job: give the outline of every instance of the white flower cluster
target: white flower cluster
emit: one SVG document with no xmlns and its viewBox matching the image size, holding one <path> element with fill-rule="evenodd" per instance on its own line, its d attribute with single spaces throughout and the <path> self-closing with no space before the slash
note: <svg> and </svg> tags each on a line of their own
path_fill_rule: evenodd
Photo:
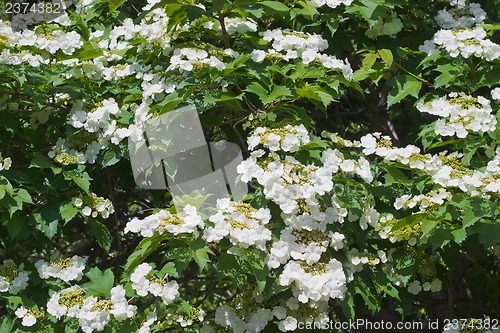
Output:
<svg viewBox="0 0 500 333">
<path fill-rule="evenodd" d="M 286 225 L 296 230 L 304 229 L 309 231 L 316 230 L 320 230 L 321 232 L 325 232 L 327 225 L 336 222 L 342 224 L 348 214 L 348 210 L 342 207 L 338 202 L 337 198 L 334 194 L 331 198 L 331 206 L 327 207 L 319 203 L 315 197 L 299 201 L 298 204 L 298 211 L 288 214 L 282 212 L 281 216 Z"/>
<path fill-rule="evenodd" d="M 9 259 L 5 259 L 0 266 L 0 293 L 7 292 L 11 294 L 16 294 L 21 291 L 27 287 L 29 278 L 28 276 L 28 272 L 23 270 L 25 264 L 16 265 L 13 260 Z"/>
<path fill-rule="evenodd" d="M 265 250 L 266 242 L 271 240 L 271 231 L 264 226 L 269 223 L 271 216 L 269 209 L 265 208 L 256 209 L 246 203 L 232 201 L 226 198 L 217 200 L 217 213 L 209 217 L 210 222 L 215 224 L 212 226 L 207 226 L 203 233 L 203 238 L 208 242 L 217 242 L 226 237 L 230 240 L 232 244 L 238 247 L 245 248 L 255 245 L 255 247 L 261 250 Z"/>
<path fill-rule="evenodd" d="M 178 48 L 173 51 L 173 55 L 170 59 L 170 64 L 167 69 L 167 71 L 170 71 L 178 69 L 182 71 L 191 71 L 196 68 L 211 67 L 215 68 L 220 71 L 225 68 L 225 64 L 220 60 L 216 57 L 211 54 L 210 58 L 208 52 L 199 49 L 191 48 Z"/>
<path fill-rule="evenodd" d="M 451 92 L 448 97 L 444 96 L 428 103 L 418 103 L 417 108 L 420 112 L 424 112 L 446 118 L 436 121 L 435 128 L 435 132 L 440 135 L 447 136 L 451 136 L 456 134 L 458 138 L 465 138 L 469 131 L 478 132 L 482 132 L 495 131 L 497 122 L 496 117 L 492 114 L 492 110 L 489 100 L 481 96 L 475 97 L 461 93 Z"/>
<path fill-rule="evenodd" d="M 321 6 L 326 5 L 331 8 L 335 8 L 343 4 L 346 6 L 348 6 L 352 4 L 353 0 L 312 0 L 316 5 Z"/>
<path fill-rule="evenodd" d="M 114 98 L 108 98 L 97 104 L 93 109 L 88 112 L 84 111 L 84 101 L 79 101 L 74 104 L 70 112 L 70 124 L 75 128 L 84 128 L 88 133 L 102 132 L 106 135 L 109 135 L 113 131 L 116 124 L 116 120 L 111 120 L 112 116 L 119 117 L 121 113 L 120 109 Z"/>
<path fill-rule="evenodd" d="M 40 277 L 43 279 L 47 279 L 51 277 L 60 279 L 67 282 L 74 280 L 80 280 L 83 276 L 83 271 L 85 268 L 86 260 L 83 258 L 76 255 L 70 258 L 56 258 L 55 256 L 48 262 L 42 259 L 38 260 L 35 264 Z"/>
<path fill-rule="evenodd" d="M 248 148 L 253 151 L 258 145 L 262 145 L 271 151 L 275 152 L 279 150 L 282 150 L 286 152 L 295 152 L 303 145 L 309 143 L 310 140 L 308 131 L 303 124 L 296 126 L 288 124 L 281 128 L 271 129 L 264 127 L 257 127 L 248 139 Z"/>
<path fill-rule="evenodd" d="M 436 278 L 430 282 L 426 282 L 422 284 L 419 280 L 414 280 L 408 284 L 407 288 L 408 292 L 414 295 L 415 295 L 419 294 L 422 290 L 426 291 L 437 292 L 441 290 L 442 286 L 442 281 Z"/>
<path fill-rule="evenodd" d="M 162 210 L 143 219 L 135 218 L 128 222 L 125 228 L 125 232 L 139 233 L 144 237 L 152 237 L 155 232 L 158 232 L 160 235 L 166 232 L 176 235 L 181 234 L 192 234 L 198 237 L 199 229 L 204 229 L 204 223 L 194 206 L 186 205 L 180 213 L 173 214 L 166 210 Z"/>
<path fill-rule="evenodd" d="M 43 313 L 35 309 L 30 309 L 23 307 L 25 306 L 20 306 L 20 307 L 16 309 L 15 314 L 18 318 L 22 319 L 22 320 L 21 324 L 26 327 L 30 327 L 36 324 L 38 318 L 43 317 Z"/>
<path fill-rule="evenodd" d="M 439 189 L 431 191 L 427 193 L 414 196 L 410 195 L 404 195 L 396 199 L 394 203 L 394 207 L 398 210 L 405 208 L 415 208 L 417 205 L 422 213 L 424 211 L 433 205 L 441 205 L 447 200 L 451 200 L 452 194 L 444 189 L 440 187 Z"/>
<path fill-rule="evenodd" d="M 478 3 L 472 3 L 468 4 L 462 3 L 455 3 L 453 8 L 449 10 L 445 9 L 438 11 L 438 14 L 435 18 L 439 26 L 445 29 L 452 29 L 469 28 L 483 23 L 486 17 L 486 13 L 481 7 Z"/>
<path fill-rule="evenodd" d="M 339 250 L 343 248 L 344 235 L 337 232 L 331 231 L 327 234 L 321 231 L 316 230 L 312 231 L 304 230 L 292 230 L 287 228 L 282 230 L 280 235 L 280 239 L 272 244 L 267 260 L 267 264 L 269 268 L 275 269 L 288 262 L 292 258 L 298 261 L 302 261 L 309 265 L 319 262 L 323 253 L 330 247 L 335 250 Z"/>
<path fill-rule="evenodd" d="M 378 250 L 376 256 L 369 253 L 366 248 L 362 253 L 357 248 L 353 248 L 349 250 L 348 259 L 351 265 L 347 271 L 350 275 L 355 272 L 359 272 L 363 270 L 363 265 L 367 264 L 373 266 L 377 265 L 380 263 L 386 263 L 388 259 L 387 258 L 387 253 L 382 250 Z M 352 278 L 349 276 L 349 280 Z"/>
<path fill-rule="evenodd" d="M 83 332 L 90 333 L 95 330 L 99 331 L 103 331 L 111 319 L 111 314 L 118 321 L 122 321 L 126 319 L 131 318 L 136 314 L 137 307 L 129 304 L 125 296 L 125 290 L 123 286 L 119 285 L 112 288 L 110 292 L 111 296 L 110 300 L 103 299 L 99 299 L 93 296 L 85 298 L 77 315 L 79 325 Z"/>
<path fill-rule="evenodd" d="M 257 25 L 255 21 L 251 19 L 247 19 L 245 20 L 241 18 L 225 18 L 224 22 L 226 29 L 226 30 L 229 34 L 240 33 L 238 34 L 243 34 L 247 32 L 256 32 L 257 30 Z"/>
<path fill-rule="evenodd" d="M 486 31 L 480 27 L 474 28 L 465 28 L 457 30 L 447 30 L 443 29 L 436 32 L 432 40 L 425 41 L 424 44 L 419 47 L 419 50 L 428 54 L 432 54 L 439 51 L 437 49 L 442 49 L 449 53 L 452 58 L 460 56 L 467 58 L 473 56 L 481 58 L 488 61 L 492 61 L 500 57 L 500 45 L 493 43 L 490 39 L 485 39 L 486 35 Z"/>
<path fill-rule="evenodd" d="M 112 203 L 109 199 L 105 199 L 96 195 L 97 194 L 92 193 L 91 196 L 76 197 L 72 198 L 72 202 L 75 207 L 81 209 L 81 213 L 85 216 L 91 216 L 95 218 L 100 214 L 103 218 L 107 218 L 114 213 L 114 207 Z"/>
<path fill-rule="evenodd" d="M 8 37 L 8 43 L 10 47 L 34 46 L 39 49 L 47 51 L 52 54 L 54 54 L 60 50 L 66 55 L 70 55 L 83 46 L 83 42 L 80 35 L 76 31 L 65 32 L 61 30 L 55 30 L 45 35 L 37 35 L 33 30 L 24 30 L 20 32 L 11 31 L 13 32 Z"/>
<path fill-rule="evenodd" d="M 77 318 L 82 305 L 85 298 L 85 291 L 79 286 L 76 285 L 71 287 L 61 290 L 57 292 L 52 295 L 47 303 L 47 312 L 52 315 L 58 319 L 64 316 L 72 317 L 73 318 Z"/>
<path fill-rule="evenodd" d="M 179 323 L 180 327 L 187 327 L 192 325 L 196 322 L 201 323 L 203 322 L 207 313 L 203 309 L 199 308 L 191 307 L 189 314 L 184 313 L 186 312 L 171 314 L 167 314 L 167 323 L 171 324 L 175 322 Z"/>
<path fill-rule="evenodd" d="M 279 277 L 279 281 L 280 285 L 285 286 L 292 285 L 292 291 L 294 295 L 301 303 L 306 303 L 310 300 L 314 302 L 321 301 L 327 301 L 331 298 L 343 298 L 346 291 L 346 277 L 341 263 L 337 259 L 332 259 L 327 263 L 318 263 L 310 265 L 304 262 L 298 261 L 289 261 L 284 267 L 283 271 Z"/>
<path fill-rule="evenodd" d="M 167 305 L 171 304 L 179 295 L 179 287 L 176 281 L 172 281 L 166 282 L 165 280 L 166 276 L 162 278 L 158 278 L 155 274 L 151 273 L 153 267 L 147 263 L 142 263 L 133 272 L 130 277 L 132 283 L 132 287 L 139 296 L 147 296 L 149 293 L 162 299 L 163 303 Z"/>
<path fill-rule="evenodd" d="M 9 49 L 3 49 L 0 53 L 0 62 L 9 64 L 14 65 L 18 65 L 23 63 L 27 63 L 31 66 L 36 67 L 40 66 L 41 63 L 46 64 L 50 63 L 50 60 L 43 57 L 44 56 L 33 54 L 27 50 L 23 50 L 19 52 L 14 52 Z"/>
<path fill-rule="evenodd" d="M 273 314 L 279 321 L 277 322 L 279 330 L 283 332 L 294 331 L 299 328 L 299 323 L 314 324 L 314 323 L 318 324 L 329 320 L 327 313 L 329 308 L 328 302 L 323 301 L 315 302 L 310 302 L 306 304 L 302 303 L 295 297 L 289 297 L 284 304 L 273 307 Z M 280 302 L 283 303 L 284 299 Z"/>
<path fill-rule="evenodd" d="M 382 157 L 387 160 L 396 161 L 429 174 L 432 178 L 433 182 L 443 187 L 456 187 L 473 196 L 488 196 L 487 192 L 500 193 L 500 176 L 495 166 L 497 162 L 494 162 L 484 171 L 466 169 L 460 162 L 461 155 L 458 153 L 446 154 L 446 152 L 442 152 L 437 155 L 426 154 L 422 155 L 419 148 L 411 145 L 401 148 L 397 148 L 393 147 L 389 137 L 380 135 L 380 133 L 368 134 L 361 138 L 361 144 L 364 149 L 365 154 L 375 154 Z M 498 154 L 493 160 L 499 159 Z"/>
<path fill-rule="evenodd" d="M 12 164 L 12 161 L 10 157 L 3 158 L 0 153 L 0 171 L 5 170 L 9 170 Z"/>
<path fill-rule="evenodd" d="M 386 35 L 395 38 L 397 34 L 401 31 L 403 27 L 403 23 L 397 16 L 396 12 L 391 12 L 390 17 L 379 16 L 376 23 L 365 32 L 366 36 L 372 39 L 376 39 L 379 35 L 380 36 Z"/>
<path fill-rule="evenodd" d="M 48 154 L 49 157 L 54 159 L 58 163 L 62 165 L 79 164 L 86 164 L 84 163 L 94 164 L 96 160 L 99 153 L 103 147 L 98 142 L 94 140 L 89 143 L 85 143 L 85 152 L 81 152 L 74 149 L 69 146 L 68 141 L 64 138 L 59 138 L 55 146 Z"/>
<path fill-rule="evenodd" d="M 268 309 L 262 308 L 258 308 L 246 321 L 238 316 L 235 309 L 228 305 L 224 305 L 217 308 L 215 315 L 215 323 L 224 327 L 230 326 L 233 332 L 238 333 L 255 332 L 259 332 L 263 330 L 266 326 L 268 322 L 272 320 L 272 312 Z"/>
<path fill-rule="evenodd" d="M 500 58 L 500 45 L 497 44 L 486 38 L 486 32 L 483 28 L 478 26 L 485 20 L 486 14 L 479 4 L 475 3 L 468 5 L 464 2 L 460 2 L 450 1 L 450 4 L 456 7 L 448 11 L 445 9 L 440 11 L 436 19 L 438 23 L 443 29 L 437 31 L 431 40 L 427 40 L 418 49 L 430 55 L 444 49 L 453 58 L 460 56 L 467 58 L 474 56 L 490 61 Z"/>
<path fill-rule="evenodd" d="M 328 69 L 340 70 L 346 79 L 352 80 L 353 74 L 352 68 L 347 60 L 342 61 L 334 57 L 319 52 L 328 48 L 328 42 L 320 36 L 315 34 L 309 34 L 293 31 L 275 29 L 264 32 L 263 38 L 265 41 L 272 42 L 272 48 L 266 52 L 262 50 L 254 50 L 252 59 L 256 62 L 262 62 L 266 57 L 276 59 L 282 59 L 286 61 L 297 59 L 301 59 L 306 64 L 317 61 Z"/>
</svg>

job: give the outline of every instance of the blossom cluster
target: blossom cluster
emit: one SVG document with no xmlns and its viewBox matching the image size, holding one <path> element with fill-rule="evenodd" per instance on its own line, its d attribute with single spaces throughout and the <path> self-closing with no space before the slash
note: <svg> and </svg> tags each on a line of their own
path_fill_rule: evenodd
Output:
<svg viewBox="0 0 500 333">
<path fill-rule="evenodd" d="M 263 146 L 274 152 L 280 150 L 287 152 L 295 152 L 301 146 L 310 142 L 309 133 L 303 124 L 297 126 L 287 125 L 281 128 L 271 129 L 263 127 L 257 127 L 251 136 L 247 139 L 248 143 L 249 149 L 252 150 L 259 145 Z"/>
<path fill-rule="evenodd" d="M 11 294 L 17 294 L 28 286 L 27 282 L 29 281 L 28 272 L 24 270 L 24 264 L 16 265 L 14 261 L 10 259 L 6 259 L 0 266 L 0 293 L 7 292 Z"/>
<path fill-rule="evenodd" d="M 147 296 L 149 293 L 157 297 L 161 298 L 163 302 L 167 305 L 171 304 L 179 295 L 179 287 L 176 281 L 165 281 L 166 276 L 161 278 L 152 273 L 153 267 L 147 263 L 142 263 L 133 272 L 130 277 L 132 283 L 132 287 L 139 296 Z"/>
<path fill-rule="evenodd" d="M 214 224 L 213 226 L 206 226 L 203 233 L 203 238 L 208 242 L 215 242 L 219 241 L 225 237 L 229 238 L 232 244 L 238 247 L 246 248 L 253 246 L 264 251 L 267 241 L 271 240 L 271 231 L 264 226 L 269 223 L 271 216 L 269 209 L 261 208 L 258 210 L 246 203 L 240 203 L 232 201 L 228 199 L 219 199 L 217 202 L 217 213 L 209 217 L 210 222 Z"/>
<path fill-rule="evenodd" d="M 129 304 L 125 296 L 125 290 L 122 285 L 118 285 L 110 289 L 110 299 L 100 299 L 94 296 L 90 296 L 86 297 L 85 292 L 80 286 L 75 285 L 68 288 L 63 289 L 53 294 L 47 304 L 47 312 L 58 319 L 66 316 L 70 318 L 76 318 L 83 332 L 90 333 L 96 330 L 102 332 L 110 321 L 112 315 L 115 320 L 120 321 L 134 317 L 137 310 L 136 306 Z"/>
<path fill-rule="evenodd" d="M 143 219 L 135 218 L 128 222 L 125 229 L 125 233 L 131 232 L 140 234 L 144 237 L 152 237 L 155 233 L 162 234 L 166 232 L 176 235 L 181 234 L 192 234 L 198 237 L 199 229 L 204 229 L 204 222 L 194 206 L 190 205 L 186 205 L 183 209 L 183 211 L 175 214 L 170 213 L 168 210 L 162 210 Z"/>
<path fill-rule="evenodd" d="M 342 61 L 333 56 L 328 55 L 320 52 L 328 48 L 328 42 L 320 36 L 315 34 L 310 34 L 293 31 L 276 29 L 264 31 L 263 39 L 268 42 L 272 42 L 272 48 L 267 51 L 259 50 L 254 50 L 252 59 L 256 62 L 262 62 L 265 58 L 274 59 L 282 59 L 286 61 L 297 59 L 301 59 L 304 64 L 308 64 L 312 62 L 318 62 L 328 69 L 340 70 L 346 79 L 352 80 L 353 76 L 352 68 L 347 60 Z"/>
<path fill-rule="evenodd" d="M 114 208 L 112 203 L 109 199 L 105 199 L 96 195 L 97 194 L 92 193 L 91 196 L 85 196 L 75 197 L 72 199 L 72 203 L 76 208 L 81 209 L 81 213 L 85 216 L 90 216 L 94 218 L 100 214 L 103 218 L 107 218 L 114 213 Z"/>
<path fill-rule="evenodd" d="M 375 154 L 389 161 L 397 161 L 403 164 L 407 165 L 411 168 L 420 170 L 431 176 L 434 183 L 446 188 L 458 188 L 464 192 L 474 196 L 479 196 L 488 197 L 489 192 L 496 193 L 500 193 L 500 177 L 496 168 L 499 150 L 489 166 L 484 171 L 467 169 L 461 161 L 462 154 L 456 152 L 449 154 L 445 151 L 435 155 L 429 154 L 420 154 L 420 148 L 413 145 L 399 148 L 393 146 L 390 138 L 379 133 L 368 134 L 361 138 L 361 145 L 365 154 Z"/>
<path fill-rule="evenodd" d="M 441 205 L 447 200 L 451 199 L 452 195 L 451 193 L 440 187 L 439 189 L 431 191 L 427 193 L 414 196 L 410 195 L 404 195 L 396 199 L 394 203 L 394 207 L 398 210 L 402 208 L 413 208 L 418 206 L 421 212 L 422 212 L 429 208 L 433 205 Z"/>
<path fill-rule="evenodd" d="M 54 255 L 49 262 L 42 259 L 38 260 L 35 264 L 35 266 L 39 274 L 42 279 L 57 278 L 67 282 L 74 280 L 80 280 L 83 276 L 83 271 L 85 268 L 86 260 L 79 256 L 75 255 L 70 258 L 58 258 Z"/>
<path fill-rule="evenodd" d="M 500 58 L 500 45 L 497 44 L 486 38 L 486 32 L 483 28 L 478 26 L 485 20 L 486 14 L 479 4 L 475 3 L 468 5 L 455 3 L 456 7 L 448 11 L 445 9 L 439 12 L 436 18 L 438 24 L 444 28 L 436 32 L 431 40 L 427 40 L 419 48 L 419 50 L 428 54 L 432 54 L 442 50 L 446 51 L 451 57 L 455 58 L 459 56 L 466 58 L 473 56 L 490 61 Z"/>
<path fill-rule="evenodd" d="M 417 106 L 418 111 L 440 116 L 444 118 L 436 121 L 435 128 L 435 133 L 445 136 L 451 136 L 456 134 L 458 138 L 465 138 L 469 131 L 478 132 L 483 132 L 494 131 L 496 127 L 496 117 L 492 114 L 492 110 L 489 100 L 481 96 L 475 97 L 461 93 L 452 92 L 445 96 L 427 103 L 420 102 Z"/>
<path fill-rule="evenodd" d="M 486 13 L 481 7 L 478 3 L 463 3 L 455 2 L 452 9 L 444 9 L 440 10 L 435 18 L 439 26 L 444 29 L 452 29 L 469 28 L 483 23 L 486 17 Z"/>
</svg>

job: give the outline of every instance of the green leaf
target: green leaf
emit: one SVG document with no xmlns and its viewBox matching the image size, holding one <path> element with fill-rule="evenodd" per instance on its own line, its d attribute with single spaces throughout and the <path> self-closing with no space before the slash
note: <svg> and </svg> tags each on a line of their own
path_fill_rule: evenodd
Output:
<svg viewBox="0 0 500 333">
<path fill-rule="evenodd" d="M 55 165 L 52 161 L 51 159 L 44 155 L 39 153 L 35 153 L 30 163 L 29 168 L 35 168 L 46 169 L 50 168 L 55 167 Z"/>
<path fill-rule="evenodd" d="M 38 224 L 37 227 L 42 233 L 50 239 L 54 237 L 57 232 L 60 217 L 58 213 L 59 211 L 59 207 L 53 204 L 51 205 L 43 206 L 38 209 L 32 214 Z"/>
<path fill-rule="evenodd" d="M 426 218 L 422 220 L 422 236 L 426 236 L 428 234 L 437 226 L 439 222 L 438 219 L 428 219 Z"/>
<path fill-rule="evenodd" d="M 169 262 L 159 271 L 159 275 L 162 276 L 168 274 L 168 276 L 173 276 L 171 277 L 178 278 L 179 276 L 179 274 L 175 266 L 175 263 L 173 262 Z"/>
<path fill-rule="evenodd" d="M 92 219 L 89 220 L 89 225 L 90 233 L 94 236 L 95 236 L 99 244 L 102 248 L 108 252 L 110 248 L 113 238 L 110 232 L 106 226 L 102 223 L 96 220 Z"/>
<path fill-rule="evenodd" d="M 457 244 L 461 244 L 467 237 L 467 233 L 465 229 L 459 228 L 461 229 L 456 229 L 452 231 L 452 233 L 454 237 L 454 239 Z"/>
<path fill-rule="evenodd" d="M 195 260 L 201 270 L 202 270 L 206 269 L 210 260 L 208 256 L 208 254 L 214 254 L 209 247 L 206 242 L 201 239 L 196 239 L 190 243 L 191 253 L 192 258 Z"/>
<path fill-rule="evenodd" d="M 114 285 L 114 275 L 110 268 L 102 272 L 98 267 L 94 267 L 85 274 L 89 279 L 90 281 L 84 284 L 83 283 L 83 288 L 91 295 L 101 297 L 110 298 L 110 291 Z"/>
<path fill-rule="evenodd" d="M 459 77 L 463 75 L 464 69 L 460 66 L 454 63 L 448 63 L 446 64 L 437 66 L 435 70 L 441 73 L 434 81 L 434 87 L 437 88 L 443 86 L 447 87 L 451 85 L 449 83 L 455 80 Z"/>
<path fill-rule="evenodd" d="M 480 242 L 482 243 L 485 248 L 489 248 L 496 244 L 500 244 L 500 224 L 495 224 L 482 222 L 478 222 L 467 229 L 468 235 L 477 234 Z"/>
<path fill-rule="evenodd" d="M 70 202 L 60 206 L 59 213 L 62 218 L 66 223 L 73 219 L 77 214 L 80 211 Z"/>
<path fill-rule="evenodd" d="M 417 97 L 422 85 L 421 81 L 409 75 L 400 75 L 388 81 L 388 85 L 394 87 L 389 93 L 387 100 L 387 106 L 388 108 L 393 105 L 398 103 L 406 97 L 410 95 L 416 97 Z"/>
<path fill-rule="evenodd" d="M 15 199 L 19 198 L 22 202 L 29 203 L 33 204 L 33 202 L 30 194 L 24 189 L 17 189 L 16 192 L 16 197 Z"/>
<path fill-rule="evenodd" d="M 112 166 L 120 161 L 121 157 L 114 149 L 108 149 L 103 156 L 102 165 L 104 167 Z"/>
<path fill-rule="evenodd" d="M 393 56 L 391 51 L 387 49 L 382 49 L 377 51 L 380 56 L 385 63 L 386 63 L 388 67 L 392 67 L 391 66 L 393 62 Z"/>
<path fill-rule="evenodd" d="M 133 253 L 129 256 L 126 263 L 123 270 L 129 274 L 153 252 L 161 246 L 164 239 L 159 237 L 153 237 L 151 238 L 146 238 L 141 241 L 137 246 Z"/>
<path fill-rule="evenodd" d="M 414 252 L 404 248 L 397 248 L 393 253 L 391 257 L 395 264 L 394 265 L 397 271 L 397 274 L 408 279 L 414 272 L 415 265 L 417 257 L 417 254 Z"/>
<path fill-rule="evenodd" d="M 75 184 L 85 191 L 88 194 L 90 194 L 89 190 L 90 188 L 90 180 L 92 180 L 88 174 L 87 172 L 79 172 L 75 170 L 71 170 L 69 171 L 63 171 L 63 174 L 66 180 L 73 180 Z"/>
<path fill-rule="evenodd" d="M 110 13 L 114 12 L 117 9 L 124 3 L 125 3 L 126 0 L 109 0 L 109 7 Z"/>
<path fill-rule="evenodd" d="M 230 278 L 235 284 L 239 288 L 244 287 L 248 282 L 248 276 L 246 272 L 250 270 L 249 265 L 242 259 L 226 253 L 222 253 L 219 257 L 218 264 L 218 272 L 222 275 Z"/>
<path fill-rule="evenodd" d="M 267 98 L 262 99 L 263 103 L 266 104 L 270 103 L 274 101 L 283 99 L 287 97 L 291 96 L 291 90 L 288 88 L 284 86 L 275 86 Z"/>
<path fill-rule="evenodd" d="M 277 12 L 287 12 L 291 9 L 284 4 L 278 1 L 263 1 L 258 3 L 261 5 L 273 10 Z"/>
<path fill-rule="evenodd" d="M 14 330 L 15 320 L 12 319 L 6 316 L 4 316 L 2 320 L 0 322 L 0 333 L 9 333 L 14 332 Z"/>
</svg>

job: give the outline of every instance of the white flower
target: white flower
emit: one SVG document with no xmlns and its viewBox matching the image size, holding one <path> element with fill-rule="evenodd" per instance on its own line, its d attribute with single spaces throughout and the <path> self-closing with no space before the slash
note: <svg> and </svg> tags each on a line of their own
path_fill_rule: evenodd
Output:
<svg viewBox="0 0 500 333">
<path fill-rule="evenodd" d="M 167 232 L 176 235 L 185 233 L 197 236 L 199 233 L 199 229 L 204 229 L 204 222 L 194 206 L 186 205 L 181 213 L 173 214 L 166 210 L 162 210 L 141 220 L 142 219 L 135 218 L 128 222 L 125 229 L 125 233 L 131 232 L 135 233 L 139 233 L 144 237 L 151 237 L 156 231 L 160 234 Z"/>
<path fill-rule="evenodd" d="M 58 319 L 66 315 L 70 317 L 77 317 L 79 311 L 84 299 L 85 291 L 81 287 L 77 286 L 72 286 L 72 287 L 64 289 L 60 291 L 53 294 L 47 303 L 47 312 L 52 315 Z"/>
<path fill-rule="evenodd" d="M 179 295 L 179 287 L 176 281 L 165 282 L 164 278 L 161 279 L 150 273 L 153 267 L 145 262 L 137 267 L 131 275 L 132 287 L 139 296 L 145 296 L 149 293 L 161 298 L 166 305 L 171 304 Z"/>
<path fill-rule="evenodd" d="M 35 324 L 37 320 L 34 314 L 33 310 L 29 310 L 25 308 L 21 305 L 20 307 L 16 309 L 15 314 L 18 318 L 22 319 L 22 325 L 27 327 L 31 327 Z"/>
<path fill-rule="evenodd" d="M 417 280 L 411 281 L 407 288 L 408 292 L 412 294 L 417 295 L 421 290 L 422 292 L 422 287 L 419 281 Z"/>
<path fill-rule="evenodd" d="M 214 223 L 214 226 L 209 226 L 205 228 L 203 236 L 208 242 L 219 241 L 226 236 L 231 242 L 234 245 L 244 248 L 254 245 L 259 249 L 263 250 L 267 241 L 271 240 L 271 231 L 264 226 L 270 221 L 271 216 L 269 210 L 264 208 L 256 209 L 248 204 L 233 202 L 228 199 L 218 199 L 217 204 L 218 213 L 209 217 L 209 220 Z"/>
<path fill-rule="evenodd" d="M 500 87 L 499 87 L 492 89 L 491 94 L 493 100 L 500 100 Z"/>
<path fill-rule="evenodd" d="M 83 276 L 83 271 L 85 268 L 86 260 L 83 258 L 76 255 L 70 258 L 64 258 L 58 259 L 54 258 L 49 262 L 42 259 L 36 262 L 35 265 L 39 274 L 42 279 L 47 279 L 51 277 L 62 279 L 64 281 L 80 280 Z"/>
<path fill-rule="evenodd" d="M 5 259 L 0 267 L 0 293 L 4 292 L 8 292 L 12 294 L 16 294 L 27 287 L 27 283 L 29 279 L 28 272 L 23 270 L 25 264 L 16 265 L 13 260 L 9 259 Z"/>
</svg>

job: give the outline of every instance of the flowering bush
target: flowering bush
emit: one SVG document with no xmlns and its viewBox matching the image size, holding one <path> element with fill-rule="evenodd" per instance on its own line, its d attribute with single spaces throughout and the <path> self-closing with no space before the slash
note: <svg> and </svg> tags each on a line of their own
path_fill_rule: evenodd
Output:
<svg viewBox="0 0 500 333">
<path fill-rule="evenodd" d="M 364 317 L 394 321 L 454 318 L 494 319 L 500 312 L 500 222 L 500 1 L 431 0 L 419 1 L 341 0 L 283 1 L 80 0 L 62 3 L 58 16 L 14 12 L 10 2 L 0 9 L 0 236 L 0 332 L 268 332 L 296 330 L 303 323 L 338 321 Z M 237 168 L 240 180 L 249 184 L 250 192 L 243 200 L 219 199 L 210 216 L 200 209 L 207 196 L 195 191 L 179 198 L 164 190 L 145 190 L 136 185 L 131 168 L 128 142 L 139 142 L 149 120 L 182 106 L 196 106 L 207 138 L 238 143 L 246 158 Z M 176 210 L 175 200 L 184 202 L 184 208 Z M 30 8 L 48 11 L 47 4 Z"/>
</svg>

